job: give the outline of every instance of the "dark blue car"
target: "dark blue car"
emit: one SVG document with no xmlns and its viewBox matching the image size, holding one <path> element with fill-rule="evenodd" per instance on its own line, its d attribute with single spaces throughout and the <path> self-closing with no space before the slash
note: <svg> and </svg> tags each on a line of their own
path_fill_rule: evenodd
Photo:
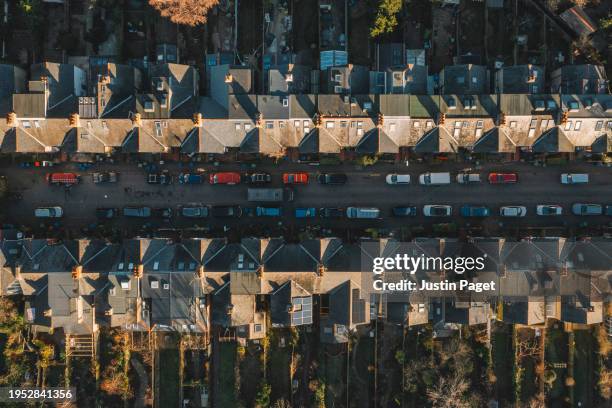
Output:
<svg viewBox="0 0 612 408">
<path fill-rule="evenodd" d="M 472 205 L 466 205 L 461 207 L 460 212 L 463 217 L 486 217 L 490 215 L 490 211 L 488 207 L 484 206 Z"/>
</svg>

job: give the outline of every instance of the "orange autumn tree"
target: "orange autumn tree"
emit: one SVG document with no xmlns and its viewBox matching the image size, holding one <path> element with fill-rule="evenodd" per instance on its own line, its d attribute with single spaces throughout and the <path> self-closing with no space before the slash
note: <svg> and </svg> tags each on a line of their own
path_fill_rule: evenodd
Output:
<svg viewBox="0 0 612 408">
<path fill-rule="evenodd" d="M 149 0 L 149 4 L 157 10 L 158 10 L 163 17 L 168 17 L 174 23 L 194 26 L 206 23 L 207 19 L 207 15 L 210 10 L 219 3 L 219 0 Z"/>
</svg>

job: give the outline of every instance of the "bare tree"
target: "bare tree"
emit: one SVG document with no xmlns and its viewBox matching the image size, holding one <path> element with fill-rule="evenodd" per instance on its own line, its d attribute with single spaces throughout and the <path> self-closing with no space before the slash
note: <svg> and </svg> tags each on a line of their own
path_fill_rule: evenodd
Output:
<svg viewBox="0 0 612 408">
<path fill-rule="evenodd" d="M 168 17 L 174 23 L 194 26 L 206 23 L 207 19 L 207 15 L 210 10 L 219 3 L 219 0 L 149 0 L 149 4 L 157 10 L 158 10 L 163 17 Z"/>
<path fill-rule="evenodd" d="M 471 405 L 463 399 L 468 388 L 468 382 L 456 374 L 450 377 L 441 377 L 437 385 L 427 391 L 428 398 L 434 407 L 439 408 L 467 408 Z"/>
<path fill-rule="evenodd" d="M 540 355 L 541 351 L 542 351 L 540 343 L 538 339 L 533 339 L 531 340 L 526 340 L 520 341 L 517 345 L 517 355 L 519 358 L 531 356 L 536 356 Z"/>
</svg>

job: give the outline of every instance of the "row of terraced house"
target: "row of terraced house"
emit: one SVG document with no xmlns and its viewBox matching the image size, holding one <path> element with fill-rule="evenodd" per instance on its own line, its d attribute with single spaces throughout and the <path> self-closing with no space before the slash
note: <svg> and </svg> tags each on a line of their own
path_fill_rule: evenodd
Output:
<svg viewBox="0 0 612 408">
<path fill-rule="evenodd" d="M 512 242 L 503 238 L 439 239 L 420 239 L 402 243 L 390 239 L 370 240 L 348 243 L 336 238 L 314 239 L 292 244 L 279 239 L 244 238 L 237 243 L 222 239 L 189 239 L 178 242 L 167 239 L 131 239 L 119 244 L 87 239 L 64 241 L 25 238 L 17 230 L 1 230 L 0 291 L 2 295 L 22 298 L 25 302 L 24 317 L 36 333 L 62 329 L 68 335 L 95 335 L 101 326 L 144 332 L 161 331 L 208 334 L 215 328 L 242 342 L 262 338 L 270 328 L 312 326 L 319 329 L 322 342 L 337 343 L 347 342 L 350 333 L 378 318 L 388 324 L 411 326 L 432 323 L 437 333 L 449 332 L 463 325 L 484 324 L 494 319 L 515 324 L 535 326 L 545 324 L 548 318 L 583 325 L 602 323 L 604 316 L 604 303 L 609 301 L 612 272 L 612 239 L 535 238 Z M 411 292 L 409 296 L 391 297 L 374 293 L 365 286 L 371 270 L 367 261 L 380 256 L 392 257 L 397 253 L 406 253 L 414 257 L 485 257 L 484 269 L 469 278 L 481 282 L 496 282 L 496 293 L 447 292 Z M 444 272 L 434 268 L 405 277 L 414 281 L 455 279 L 454 272 Z"/>
<path fill-rule="evenodd" d="M 402 153 L 457 153 L 461 151 L 480 153 L 573 153 L 580 150 L 604 153 L 612 152 L 612 97 L 603 67 L 588 65 L 572 65 L 559 68 L 546 77 L 543 68 L 531 65 L 509 66 L 492 72 L 484 66 L 467 64 L 446 67 L 440 72 L 435 89 L 431 89 L 427 67 L 416 62 L 398 66 L 390 66 L 375 72 L 366 67 L 347 64 L 316 70 L 294 64 L 273 67 L 265 71 L 264 94 L 256 94 L 253 69 L 229 64 L 208 66 L 202 81 L 196 67 L 172 63 L 153 64 L 144 72 L 135 67 L 113 63 L 80 66 L 47 62 L 31 66 L 30 73 L 16 66 L 0 64 L 0 116 L 0 153 L 52 155 L 67 160 L 89 160 L 96 155 L 127 154 L 155 154 L 193 157 L 199 154 L 235 157 L 283 156 L 315 159 L 323 155 L 387 155 L 400 158 Z M 206 90 L 206 96 L 200 95 L 201 83 Z"/>
</svg>

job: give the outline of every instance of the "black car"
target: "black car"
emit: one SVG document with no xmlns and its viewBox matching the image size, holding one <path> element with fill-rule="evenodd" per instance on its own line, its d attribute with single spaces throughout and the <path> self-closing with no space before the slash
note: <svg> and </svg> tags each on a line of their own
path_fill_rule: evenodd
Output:
<svg viewBox="0 0 612 408">
<path fill-rule="evenodd" d="M 96 210 L 96 214 L 97 218 L 102 219 L 111 219 L 117 216 L 118 214 L 118 209 L 114 208 L 97 208 Z"/>
<path fill-rule="evenodd" d="M 170 175 L 168 171 L 164 171 L 160 173 L 149 173 L 147 176 L 147 183 L 150 184 L 158 184 L 167 185 L 172 184 L 173 180 L 173 178 L 171 174 Z"/>
<path fill-rule="evenodd" d="M 270 183 L 272 178 L 270 174 L 268 173 L 248 173 L 250 174 L 246 174 L 242 177 L 244 183 L 253 184 L 263 184 Z"/>
<path fill-rule="evenodd" d="M 319 211 L 320 217 L 325 218 L 343 218 L 344 216 L 344 209 L 342 208 L 321 208 Z"/>
<path fill-rule="evenodd" d="M 401 206 L 397 207 L 393 207 L 392 212 L 393 216 L 400 217 L 409 217 L 416 216 L 417 214 L 417 208 L 413 206 Z"/>
<path fill-rule="evenodd" d="M 222 205 L 218 205 L 211 208 L 211 214 L 213 217 L 238 218 L 242 216 L 242 210 L 240 206 Z"/>
<path fill-rule="evenodd" d="M 317 180 L 319 184 L 334 185 L 344 185 L 347 181 L 347 175 L 340 173 L 322 173 L 317 176 Z"/>
<path fill-rule="evenodd" d="M 153 215 L 159 217 L 163 218 L 168 219 L 172 217 L 173 212 L 172 208 L 154 208 L 153 211 Z"/>
</svg>

